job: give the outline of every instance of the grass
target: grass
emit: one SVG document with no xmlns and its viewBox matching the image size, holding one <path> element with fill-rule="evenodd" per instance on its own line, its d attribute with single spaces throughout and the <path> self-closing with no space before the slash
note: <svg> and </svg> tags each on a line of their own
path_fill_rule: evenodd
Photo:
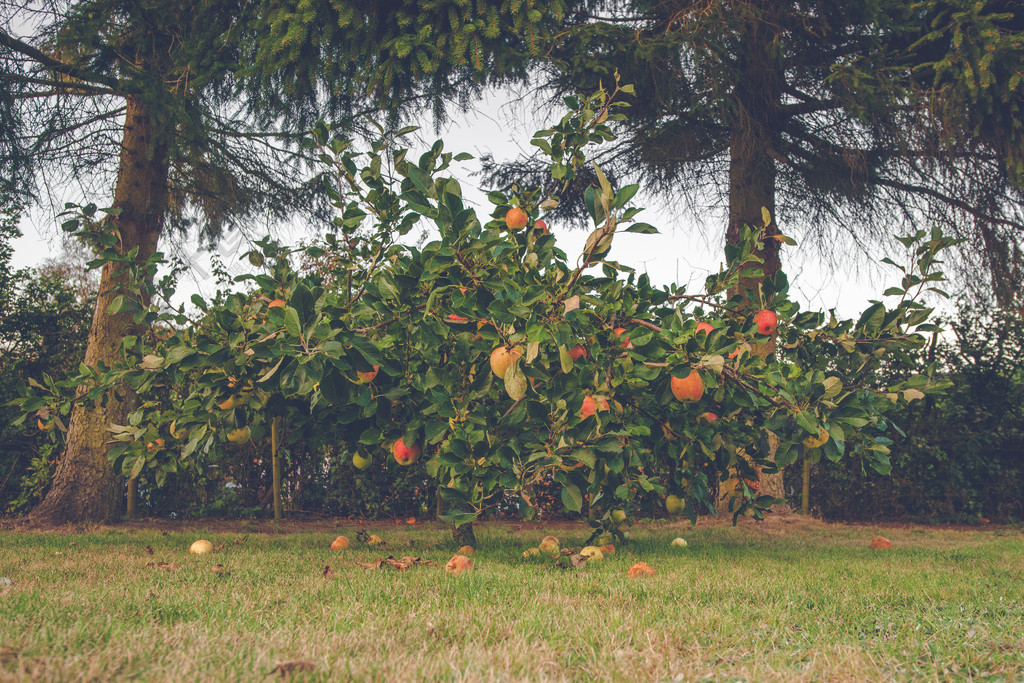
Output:
<svg viewBox="0 0 1024 683">
<path fill-rule="evenodd" d="M 970 531 L 917 528 L 890 529 L 822 524 L 787 515 L 761 525 L 657 525 L 633 530 L 634 541 L 606 560 L 572 572 L 520 557 L 550 530 L 566 545 L 581 545 L 587 535 L 584 526 L 485 525 L 478 529 L 479 548 L 472 573 L 449 578 L 440 566 L 451 557 L 450 534 L 440 526 L 376 526 L 389 545 L 383 552 L 358 545 L 336 554 L 327 547 L 339 532 L 353 540 L 358 526 L 245 524 L 99 528 L 81 531 L 1 532 L 0 575 L 14 582 L 0 587 L 0 680 L 262 680 L 287 661 L 292 680 L 786 680 L 1021 680 L 1024 670 L 1024 534 L 1011 528 Z M 356 565 L 390 553 L 431 559 L 439 565 L 368 571 Z M 208 556 L 188 556 L 188 544 L 202 536 L 225 548 Z M 625 570 L 639 558 L 656 568 L 656 577 L 628 579 Z M 879 532 L 894 541 L 893 550 L 873 551 L 867 545 Z M 680 534 L 690 542 L 686 549 L 671 548 L 669 541 Z M 145 565 L 158 560 L 181 565 L 174 571 Z M 211 571 L 214 564 L 224 564 L 229 574 Z"/>
</svg>

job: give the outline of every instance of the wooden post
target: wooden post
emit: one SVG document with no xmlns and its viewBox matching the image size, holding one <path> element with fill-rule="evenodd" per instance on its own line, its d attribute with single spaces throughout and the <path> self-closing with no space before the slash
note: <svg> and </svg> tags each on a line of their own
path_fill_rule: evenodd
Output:
<svg viewBox="0 0 1024 683">
<path fill-rule="evenodd" d="M 137 514 L 138 484 L 138 477 L 128 478 L 127 489 L 126 517 L 128 519 L 134 519 Z"/>
<path fill-rule="evenodd" d="M 803 460 L 803 473 L 802 490 L 801 513 L 805 515 L 809 515 L 809 497 L 810 475 L 810 462 L 806 459 L 806 451 Z"/>
<path fill-rule="evenodd" d="M 271 430 L 272 467 L 273 487 L 274 520 L 279 520 L 283 518 L 281 490 L 281 470 L 280 461 L 278 454 L 280 423 L 281 418 L 278 416 L 272 419 Z"/>
</svg>

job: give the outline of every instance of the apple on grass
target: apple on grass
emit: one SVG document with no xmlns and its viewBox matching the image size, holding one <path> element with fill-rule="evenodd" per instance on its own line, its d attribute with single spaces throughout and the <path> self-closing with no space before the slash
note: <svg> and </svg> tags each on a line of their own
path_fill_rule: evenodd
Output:
<svg viewBox="0 0 1024 683">
<path fill-rule="evenodd" d="M 331 550 L 341 550 L 346 549 L 350 547 L 350 543 L 346 536 L 337 536 L 335 540 L 331 544 Z"/>
<path fill-rule="evenodd" d="M 204 539 L 201 539 L 194 542 L 189 549 L 189 553 L 198 555 L 210 553 L 214 550 L 213 544 L 209 541 Z"/>
</svg>

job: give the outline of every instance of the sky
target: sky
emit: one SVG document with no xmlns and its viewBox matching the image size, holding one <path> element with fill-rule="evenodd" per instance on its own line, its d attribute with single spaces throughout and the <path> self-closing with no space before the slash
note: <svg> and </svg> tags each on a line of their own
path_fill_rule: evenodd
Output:
<svg viewBox="0 0 1024 683">
<path fill-rule="evenodd" d="M 655 285 L 686 284 L 689 292 L 698 291 L 706 276 L 722 266 L 725 217 L 724 209 L 708 209 L 699 215 L 673 207 L 655 197 L 645 195 L 642 187 L 631 204 L 648 208 L 636 218 L 659 228 L 659 235 L 617 234 L 610 258 L 647 273 Z M 499 159 L 509 159 L 534 149 L 528 143 L 534 131 L 549 126 L 548 117 L 524 105 L 521 98 L 491 94 L 468 112 L 455 112 L 439 133 L 448 151 L 471 153 L 475 158 L 454 168 L 453 173 L 463 187 L 465 198 L 484 216 L 493 209 L 473 172 L 479 169 L 478 159 L 488 153 Z M 868 255 L 851 245 L 840 245 L 838 258 L 824 259 L 814 247 L 785 247 L 782 264 L 791 281 L 791 297 L 807 308 L 825 310 L 835 308 L 842 317 L 854 317 L 889 285 L 898 282 L 895 270 L 886 270 L 876 264 L 883 255 L 889 255 L 899 262 L 905 260 L 890 254 Z M 23 237 L 15 243 L 15 266 L 36 266 L 46 257 L 60 253 L 63 238 L 51 204 L 33 211 L 22 223 Z M 179 299 L 187 302 L 192 293 L 212 294 L 217 287 L 211 276 L 209 255 L 186 243 L 177 252 L 192 268 L 179 285 Z M 243 235 L 229 234 L 218 244 L 216 252 L 234 274 L 245 272 L 247 265 L 237 259 L 251 247 Z M 560 247 L 572 259 L 581 252 L 589 231 L 564 229 L 553 223 L 549 225 Z M 285 229 L 284 242 L 296 242 L 309 236 L 298 224 Z M 435 139 L 433 121 L 422 122 L 422 151 Z M 799 238 L 799 226 L 781 226 L 783 232 Z M 90 199 L 103 207 L 104 197 Z M 53 204 L 57 206 L 69 198 L 63 197 Z M 413 147 L 415 157 L 421 152 Z"/>
</svg>

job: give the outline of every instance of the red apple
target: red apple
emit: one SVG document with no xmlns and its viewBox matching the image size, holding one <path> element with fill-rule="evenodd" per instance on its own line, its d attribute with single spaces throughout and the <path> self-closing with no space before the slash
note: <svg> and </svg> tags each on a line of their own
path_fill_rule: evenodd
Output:
<svg viewBox="0 0 1024 683">
<path fill-rule="evenodd" d="M 372 382 L 378 373 L 380 367 L 374 364 L 372 371 L 366 372 L 361 372 L 357 371 L 357 375 L 359 379 L 357 383 L 360 384 L 366 384 Z"/>
<path fill-rule="evenodd" d="M 621 345 L 621 347 L 625 349 L 629 349 L 634 348 L 630 341 L 629 337 L 626 337 Z M 619 337 L 625 332 L 627 328 L 619 327 L 613 330 L 614 334 Z"/>
<path fill-rule="evenodd" d="M 583 419 L 594 415 L 599 411 L 609 411 L 609 405 L 607 399 L 603 398 L 596 398 L 589 395 L 584 397 L 580 413 L 580 418 Z"/>
<path fill-rule="evenodd" d="M 582 357 L 587 357 L 588 353 L 587 349 L 580 343 L 568 350 L 568 355 L 575 361 Z"/>
<path fill-rule="evenodd" d="M 506 213 L 505 222 L 509 230 L 514 231 L 522 229 L 527 225 L 529 218 L 528 214 L 522 209 L 518 207 L 514 207 Z"/>
<path fill-rule="evenodd" d="M 696 328 L 696 332 L 700 332 L 703 331 L 707 334 L 709 334 L 713 331 L 714 327 L 709 323 L 703 321 L 699 322 Z"/>
<path fill-rule="evenodd" d="M 419 444 L 415 443 L 410 447 L 406 446 L 402 438 L 398 438 L 394 443 L 392 447 L 392 453 L 396 461 L 401 465 L 406 466 L 414 464 L 419 458 L 421 451 Z"/>
<path fill-rule="evenodd" d="M 754 321 L 757 326 L 760 333 L 766 335 L 771 335 L 776 331 L 778 322 L 777 315 L 774 311 L 764 309 L 759 311 L 754 317 Z"/>
<path fill-rule="evenodd" d="M 268 309 L 271 308 L 284 307 L 287 303 L 281 299 L 275 299 L 268 304 Z"/>
<path fill-rule="evenodd" d="M 549 232 L 548 226 L 545 221 L 538 219 L 534 224 L 534 228 L 538 233 L 545 234 Z"/>
<path fill-rule="evenodd" d="M 695 402 L 700 400 L 704 393 L 704 384 L 702 379 L 697 371 L 691 369 L 690 374 L 683 378 L 672 377 L 670 381 L 670 386 L 673 394 L 677 400 L 684 402 Z"/>
<path fill-rule="evenodd" d="M 716 421 L 718 418 L 717 414 L 710 412 L 703 412 L 697 418 L 699 422 L 702 419 L 706 420 L 709 423 Z"/>
</svg>

